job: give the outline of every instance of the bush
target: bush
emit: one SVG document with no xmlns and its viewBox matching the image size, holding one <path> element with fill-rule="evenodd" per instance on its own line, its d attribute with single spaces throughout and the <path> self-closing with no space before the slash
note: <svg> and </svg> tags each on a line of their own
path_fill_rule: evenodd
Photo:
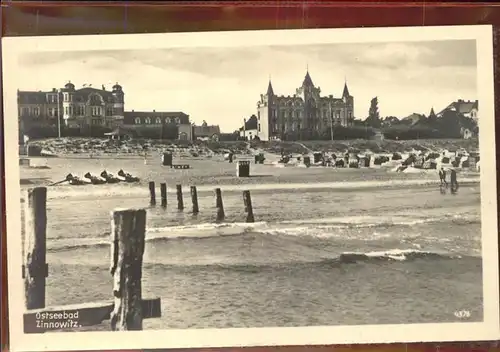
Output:
<svg viewBox="0 0 500 352">
<path fill-rule="evenodd" d="M 402 125 L 395 126 L 389 127 L 383 130 L 384 135 L 386 139 L 397 140 L 404 140 L 427 139 L 442 138 L 446 136 L 441 132 L 437 129 L 432 128 L 423 126 L 421 127 L 411 127 Z"/>
</svg>

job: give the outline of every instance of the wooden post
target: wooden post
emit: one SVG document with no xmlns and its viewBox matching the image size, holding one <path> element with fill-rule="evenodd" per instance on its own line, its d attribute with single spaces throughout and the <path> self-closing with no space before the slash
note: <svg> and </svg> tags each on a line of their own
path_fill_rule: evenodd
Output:
<svg viewBox="0 0 500 352">
<path fill-rule="evenodd" d="M 183 210 L 184 208 L 183 200 L 182 185 L 178 184 L 179 185 L 176 185 L 177 192 L 178 210 Z"/>
<path fill-rule="evenodd" d="M 197 194 L 197 190 L 196 186 L 191 186 L 190 188 L 192 203 L 192 210 L 193 214 L 198 214 L 199 212 L 198 199 Z"/>
<path fill-rule="evenodd" d="M 245 208 L 245 212 L 247 213 L 246 222 L 254 222 L 254 217 L 251 199 L 250 192 L 251 191 L 246 190 L 244 191 L 243 192 L 243 197 Z"/>
<path fill-rule="evenodd" d="M 160 184 L 161 198 L 161 205 L 162 207 L 166 207 L 167 205 L 167 187 L 166 183 L 162 183 Z"/>
<path fill-rule="evenodd" d="M 149 183 L 150 199 L 150 205 L 156 205 L 156 200 L 155 187 L 155 183 L 154 181 L 150 181 Z"/>
<path fill-rule="evenodd" d="M 116 210 L 112 212 L 111 237 L 112 241 L 111 256 L 111 272 L 113 279 L 114 308 L 111 314 L 111 331 L 142 330 L 143 313 L 142 310 L 142 289 L 141 285 L 142 275 L 142 265 L 145 246 L 146 218 L 146 209 L 131 209 L 129 210 Z"/>
<path fill-rule="evenodd" d="M 48 275 L 48 266 L 46 263 L 46 238 L 47 216 L 46 211 L 47 187 L 37 187 L 27 191 L 25 201 L 25 228 L 24 251 L 24 259 L 23 274 L 25 289 L 25 304 L 27 309 L 39 309 L 45 307 L 45 290 L 46 278 Z"/>
<path fill-rule="evenodd" d="M 220 187 L 215 189 L 216 199 L 216 204 L 217 214 L 216 221 L 221 222 L 219 221 L 223 221 L 225 216 L 224 211 L 222 196 Z"/>
</svg>

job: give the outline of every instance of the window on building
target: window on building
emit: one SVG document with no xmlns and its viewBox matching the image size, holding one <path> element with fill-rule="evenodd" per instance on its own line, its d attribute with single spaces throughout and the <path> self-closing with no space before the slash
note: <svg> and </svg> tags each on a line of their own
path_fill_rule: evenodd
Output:
<svg viewBox="0 0 500 352">
<path fill-rule="evenodd" d="M 139 117 L 135 117 L 134 122 L 136 124 L 141 124 L 141 118 Z"/>
<path fill-rule="evenodd" d="M 113 114 L 113 109 L 111 107 L 107 107 L 106 110 L 106 116 L 112 116 Z"/>
<path fill-rule="evenodd" d="M 94 106 L 93 108 L 92 106 L 92 116 L 102 116 L 102 108 L 98 106 Z"/>
<path fill-rule="evenodd" d="M 162 119 L 159 117 L 157 117 L 155 121 L 156 124 L 161 124 L 162 123 Z"/>
<path fill-rule="evenodd" d="M 179 124 L 180 124 L 180 119 L 178 116 L 175 120 L 176 123 Z"/>
<path fill-rule="evenodd" d="M 64 108 L 65 115 L 69 115 L 69 108 L 67 107 Z"/>
<path fill-rule="evenodd" d="M 55 103 L 57 98 L 57 96 L 53 94 L 49 94 L 48 93 L 47 98 L 48 103 Z"/>
<path fill-rule="evenodd" d="M 150 117 L 146 117 L 145 122 L 147 124 L 151 124 L 151 118 Z"/>
<path fill-rule="evenodd" d="M 40 108 L 38 107 L 34 107 L 33 112 L 35 116 L 39 116 L 40 114 Z"/>
<path fill-rule="evenodd" d="M 69 94 L 68 93 L 64 93 L 64 101 L 69 101 Z"/>
<path fill-rule="evenodd" d="M 69 95 L 69 101 L 72 102 L 73 100 L 73 95 Z"/>
<path fill-rule="evenodd" d="M 260 133 L 261 129 L 261 125 L 259 122 L 258 126 L 258 130 Z"/>
</svg>

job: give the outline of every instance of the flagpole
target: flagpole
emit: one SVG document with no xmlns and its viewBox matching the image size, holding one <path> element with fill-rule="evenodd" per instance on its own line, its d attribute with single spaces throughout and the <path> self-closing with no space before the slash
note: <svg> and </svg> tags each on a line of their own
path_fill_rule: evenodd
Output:
<svg viewBox="0 0 500 352">
<path fill-rule="evenodd" d="M 58 137 L 60 140 L 61 136 L 61 117 L 60 119 L 61 114 L 60 97 L 60 91 L 58 91 L 57 98 L 57 105 L 58 105 L 57 109 L 57 113 L 58 129 Z"/>
<path fill-rule="evenodd" d="M 330 120 L 330 124 L 331 140 L 333 141 L 334 138 L 333 133 L 333 113 L 331 105 L 331 103 L 330 101 L 329 108 Z"/>
</svg>

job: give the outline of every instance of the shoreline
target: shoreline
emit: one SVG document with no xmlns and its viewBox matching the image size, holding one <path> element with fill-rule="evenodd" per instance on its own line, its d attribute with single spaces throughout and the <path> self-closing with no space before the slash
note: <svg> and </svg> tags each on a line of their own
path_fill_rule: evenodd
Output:
<svg viewBox="0 0 500 352">
<path fill-rule="evenodd" d="M 279 193 L 308 192 L 319 192 L 325 190 L 329 190 L 336 193 L 351 192 L 362 192 L 377 191 L 410 189 L 415 190 L 428 190 L 438 192 L 441 188 L 439 180 L 425 179 L 419 179 L 415 180 L 395 180 L 375 181 L 369 180 L 348 182 L 323 182 L 309 183 L 305 182 L 301 183 L 277 183 L 231 184 L 212 184 L 208 183 L 196 185 L 197 189 L 198 195 L 210 194 L 214 192 L 215 188 L 221 188 L 222 192 L 227 193 L 236 193 L 247 190 L 255 194 L 260 194 L 268 192 L 275 194 Z M 145 198 L 149 198 L 149 191 L 146 185 L 142 184 L 135 187 L 121 187 L 118 185 L 109 185 L 112 187 L 104 187 L 107 185 L 91 185 L 75 187 L 71 186 L 47 186 L 49 192 L 48 199 L 61 199 L 69 197 L 97 197 L 104 196 L 108 197 Z M 480 178 L 468 178 L 458 183 L 461 188 L 468 188 L 480 185 Z M 171 184 L 167 186 L 167 194 L 172 195 L 176 195 L 176 187 Z M 34 184 L 21 184 L 21 190 L 22 192 Z M 182 184 L 184 193 L 188 192 L 189 184 Z M 451 192 L 448 186 L 444 191 L 447 193 Z M 24 199 L 23 194 L 20 199 Z"/>
</svg>

